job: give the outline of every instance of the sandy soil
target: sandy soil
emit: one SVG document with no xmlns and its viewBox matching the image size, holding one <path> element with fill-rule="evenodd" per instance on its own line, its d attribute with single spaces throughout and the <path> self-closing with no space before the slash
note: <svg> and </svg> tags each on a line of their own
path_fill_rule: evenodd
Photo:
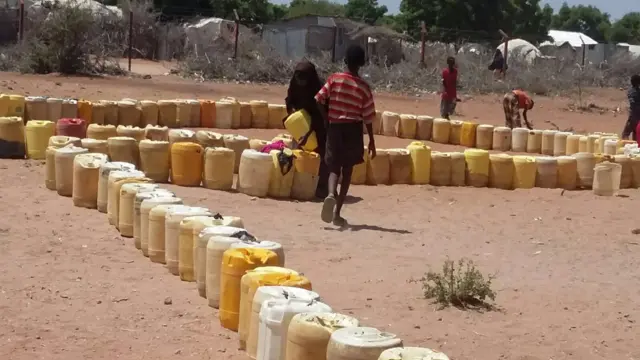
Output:
<svg viewBox="0 0 640 360">
<path fill-rule="evenodd" d="M 631 231 L 639 226 L 632 208 L 640 196 L 636 190 L 623 190 L 625 197 L 597 198 L 589 192 L 565 192 L 539 189 L 509 192 L 490 189 L 438 188 L 428 186 L 352 187 L 353 200 L 343 213 L 353 226 L 342 232 L 319 221 L 319 204 L 248 198 L 243 195 L 167 185 L 189 204 L 205 206 L 216 211 L 243 217 L 249 229 L 260 237 L 282 242 L 287 250 L 288 266 L 305 273 L 313 281 L 314 287 L 335 310 L 357 316 L 363 323 L 399 334 L 408 345 L 438 348 L 454 359 L 496 360 L 597 359 L 640 359 L 637 342 L 640 317 L 640 239 Z M 38 161 L 0 160 L 0 202 L 6 209 L 0 219 L 0 359 L 246 359 L 237 349 L 236 335 L 219 327 L 215 313 L 198 295 L 193 284 L 181 282 L 160 266 L 149 262 L 134 248 L 132 240 L 121 238 L 102 213 L 73 207 L 70 199 L 44 189 L 44 165 Z M 154 74 L 151 79 L 93 79 L 0 75 L 0 92 L 84 97 L 90 99 L 200 97 L 234 96 L 243 100 L 258 99 L 282 102 L 283 88 L 275 86 L 200 84 Z M 430 269 L 438 270 L 445 258 L 471 257 L 485 273 L 495 273 L 498 311 L 483 313 L 453 309 L 440 310 L 422 297 L 420 284 L 411 281 Z M 564 110 L 574 99 L 540 99 L 532 117 L 538 128 L 550 128 L 549 120 L 563 128 L 620 132 L 625 116 L 611 112 L 581 114 Z M 378 107 L 395 111 L 436 114 L 439 106 L 436 96 L 411 97 L 377 94 Z M 481 96 L 467 99 L 459 108 L 466 117 L 493 124 L 503 123 L 498 96 Z M 624 104 L 624 94 L 619 90 L 592 92 L 589 101 L 612 110 Z M 407 140 L 379 138 L 379 148 L 406 145 Z M 262 132 L 250 130 L 241 132 L 268 139 L 278 131 Z M 171 297 L 172 305 L 163 305 L 166 298 Z"/>
</svg>

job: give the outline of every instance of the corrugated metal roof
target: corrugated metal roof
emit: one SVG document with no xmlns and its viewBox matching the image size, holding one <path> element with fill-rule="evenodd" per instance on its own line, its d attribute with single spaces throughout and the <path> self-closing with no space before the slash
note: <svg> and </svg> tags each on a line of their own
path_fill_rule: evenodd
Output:
<svg viewBox="0 0 640 360">
<path fill-rule="evenodd" d="M 541 46 L 550 45 L 560 46 L 565 43 L 569 43 L 573 47 L 581 47 L 583 44 L 583 40 L 585 45 L 595 45 L 599 43 L 588 36 L 582 33 L 558 30 L 549 30 L 548 36 L 552 38 L 554 42 L 546 41 L 539 45 Z"/>
</svg>

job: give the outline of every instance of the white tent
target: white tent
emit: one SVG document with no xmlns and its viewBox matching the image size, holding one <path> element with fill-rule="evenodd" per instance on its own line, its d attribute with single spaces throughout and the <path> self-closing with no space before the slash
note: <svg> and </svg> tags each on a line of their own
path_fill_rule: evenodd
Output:
<svg viewBox="0 0 640 360">
<path fill-rule="evenodd" d="M 508 58 L 516 57 L 525 61 L 530 64 L 531 64 L 538 58 L 542 56 L 542 52 L 532 44 L 522 39 L 511 39 L 508 43 L 508 49 L 507 47 L 508 54 Z M 504 54 L 505 52 L 505 44 L 503 43 L 496 48 Z"/>
<path fill-rule="evenodd" d="M 25 3 L 25 7 L 37 10 L 42 9 L 51 9 L 56 3 L 62 5 L 76 5 L 81 8 L 90 10 L 93 14 L 105 16 L 113 15 L 121 18 L 123 14 L 120 8 L 113 6 L 106 6 L 97 1 L 91 0 L 45 0 L 37 1 L 27 0 Z"/>
<path fill-rule="evenodd" d="M 192 47 L 197 54 L 202 52 L 214 46 L 219 45 L 228 46 L 233 44 L 235 40 L 234 36 L 235 26 L 235 22 L 219 18 L 204 18 L 195 23 L 184 25 L 187 41 L 186 47 Z M 243 30 L 241 25 L 240 31 Z"/>
</svg>

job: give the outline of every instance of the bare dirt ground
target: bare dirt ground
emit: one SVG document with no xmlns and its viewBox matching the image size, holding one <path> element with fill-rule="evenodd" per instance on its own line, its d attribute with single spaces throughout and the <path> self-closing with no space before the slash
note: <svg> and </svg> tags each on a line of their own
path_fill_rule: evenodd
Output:
<svg viewBox="0 0 640 360">
<path fill-rule="evenodd" d="M 467 188 L 439 188 L 428 186 L 352 187 L 353 200 L 343 213 L 353 226 L 343 232 L 319 221 L 319 204 L 258 199 L 252 200 L 244 195 L 167 185 L 189 204 L 205 206 L 217 212 L 244 217 L 248 229 L 260 237 L 282 242 L 287 250 L 288 267 L 304 272 L 313 281 L 314 287 L 335 310 L 358 317 L 363 323 L 398 334 L 406 345 L 438 348 L 454 359 L 494 360 L 601 359 L 640 359 L 638 323 L 640 319 L 640 238 L 631 231 L 640 227 L 632 205 L 640 200 L 637 190 L 624 190 L 625 197 L 597 198 L 589 192 L 565 192 L 541 189 L 509 191 Z M 71 200 L 45 189 L 43 162 L 0 160 L 0 203 L 5 209 L 0 224 L 0 359 L 246 359 L 237 349 L 236 335 L 219 327 L 216 314 L 198 294 L 193 284 L 184 283 L 138 253 L 130 239 L 121 238 L 102 213 L 73 207 Z M 261 99 L 282 103 L 282 86 L 201 84 L 154 74 L 151 79 L 94 79 L 28 76 L 0 74 L 0 92 L 79 97 L 97 100 L 129 97 L 143 99 L 236 97 L 242 100 Z M 410 282 L 430 269 L 438 270 L 445 258 L 471 257 L 485 273 L 495 273 L 498 311 L 482 313 L 452 309 L 441 310 L 423 298 L 419 283 Z M 620 132 L 626 113 L 578 113 L 565 110 L 575 99 L 536 98 L 537 107 L 530 116 L 538 128 L 551 128 L 550 120 L 561 128 Z M 408 97 L 378 93 L 378 108 L 408 113 L 438 114 L 438 96 Z M 479 96 L 468 99 L 458 107 L 464 118 L 495 124 L 503 123 L 499 96 Z M 610 109 L 624 106 L 624 93 L 618 90 L 593 91 L 585 101 Z M 379 137 L 378 148 L 405 146 L 409 141 Z M 269 139 L 279 131 L 243 130 L 247 135 Z M 437 149 L 455 149 L 451 146 L 433 145 Z M 163 305 L 166 297 L 172 298 L 172 305 Z"/>
</svg>

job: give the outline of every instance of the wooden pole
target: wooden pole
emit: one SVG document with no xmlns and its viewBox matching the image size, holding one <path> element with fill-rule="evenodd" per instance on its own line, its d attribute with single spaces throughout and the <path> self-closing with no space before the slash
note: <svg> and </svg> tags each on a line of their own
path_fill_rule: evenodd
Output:
<svg viewBox="0 0 640 360">
<path fill-rule="evenodd" d="M 239 16 L 236 9 L 233 10 L 235 18 L 234 40 L 234 52 L 233 59 L 237 59 L 238 51 L 239 32 L 240 20 Z"/>
<path fill-rule="evenodd" d="M 128 71 L 131 72 L 132 68 L 132 55 L 133 49 L 132 51 L 133 45 L 132 47 L 133 37 L 133 12 L 131 9 L 129 12 L 129 27 L 128 48 Z"/>
<path fill-rule="evenodd" d="M 18 34 L 19 38 L 19 43 L 22 44 L 24 39 L 24 15 L 25 9 L 24 4 L 24 0 L 21 0 L 19 8 L 19 30 Z"/>
<path fill-rule="evenodd" d="M 500 29 L 499 32 L 505 44 L 503 57 L 504 57 L 503 71 L 503 75 L 506 75 L 507 68 L 508 52 L 508 47 L 509 37 L 505 32 Z"/>
<path fill-rule="evenodd" d="M 421 65 L 424 66 L 425 64 L 425 50 L 426 34 L 427 34 L 425 22 L 421 20 L 421 42 L 420 61 Z"/>
</svg>

